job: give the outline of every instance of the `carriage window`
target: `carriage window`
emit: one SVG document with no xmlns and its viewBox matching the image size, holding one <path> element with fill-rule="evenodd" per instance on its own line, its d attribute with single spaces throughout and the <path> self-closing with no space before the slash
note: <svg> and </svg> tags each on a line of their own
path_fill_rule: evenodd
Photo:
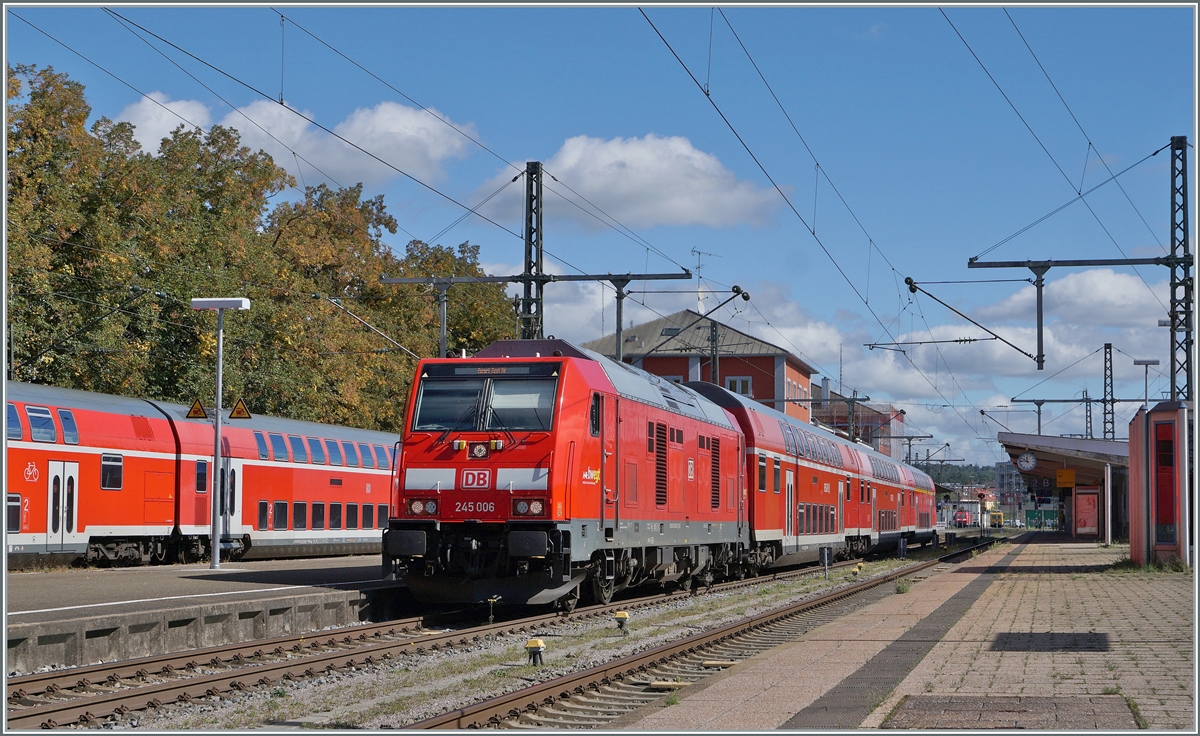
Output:
<svg viewBox="0 0 1200 736">
<path fill-rule="evenodd" d="M 10 440 L 21 440 L 23 436 L 23 431 L 20 423 L 18 411 L 13 403 L 7 403 L 7 420 L 6 437 Z"/>
<path fill-rule="evenodd" d="M 203 494 L 207 492 L 208 485 L 207 478 L 207 461 L 200 460 L 195 462 L 195 490 L 197 494 Z"/>
<path fill-rule="evenodd" d="M 319 439 L 313 438 L 307 438 L 307 442 L 310 450 L 313 464 L 325 465 L 325 455 L 322 443 Z"/>
<path fill-rule="evenodd" d="M 41 407 L 26 406 L 26 415 L 30 424 L 33 442 L 57 442 L 57 432 L 51 415 L 48 409 Z"/>
<path fill-rule="evenodd" d="M 102 489 L 118 490 L 122 488 L 123 480 L 123 456 L 103 454 L 101 457 L 101 478 L 100 485 Z"/>
<path fill-rule="evenodd" d="M 308 463 L 308 457 L 303 438 L 293 435 L 288 435 L 288 439 L 292 449 L 292 453 L 293 461 L 297 463 Z"/>
<path fill-rule="evenodd" d="M 374 468 L 374 461 L 370 446 L 364 443 L 359 443 L 358 446 L 361 455 L 362 465 L 365 468 Z"/>
<path fill-rule="evenodd" d="M 359 467 L 358 456 L 354 444 L 351 442 L 343 442 L 342 446 L 345 452 L 346 466 L 351 467 Z"/>
<path fill-rule="evenodd" d="M 305 502 L 293 502 L 293 528 L 297 530 L 303 530 L 307 528 L 307 507 Z"/>
<path fill-rule="evenodd" d="M 320 502 L 314 502 L 312 505 L 312 530 L 323 530 L 325 527 L 325 504 Z"/>
<path fill-rule="evenodd" d="M 379 445 L 374 445 L 373 447 L 377 461 L 377 466 L 379 469 L 386 470 L 390 469 L 387 450 L 383 447 Z"/>
<path fill-rule="evenodd" d="M 67 533 L 72 533 L 73 529 L 75 500 L 75 478 L 72 476 L 67 476 L 66 481 L 66 488 L 65 529 Z"/>
<path fill-rule="evenodd" d="M 78 430 L 72 412 L 66 409 L 58 409 L 57 411 L 63 430 L 63 441 L 67 444 L 79 444 L 79 439 Z"/>
<path fill-rule="evenodd" d="M 329 452 L 329 465 L 342 466 L 343 462 L 342 454 L 338 444 L 336 441 L 326 439 L 325 444 Z"/>
<path fill-rule="evenodd" d="M 339 503 L 331 503 L 329 506 L 329 528 L 334 530 L 342 528 L 342 505 Z"/>
<path fill-rule="evenodd" d="M 269 452 L 267 442 L 262 432 L 256 430 L 253 434 L 257 446 L 259 458 L 264 460 L 269 458 Z"/>
<path fill-rule="evenodd" d="M 276 461 L 284 462 L 288 461 L 287 447 L 284 439 L 281 434 L 274 433 L 270 433 L 269 437 L 272 450 L 272 459 Z"/>
<path fill-rule="evenodd" d="M 346 506 L 346 529 L 358 529 L 358 504 L 352 503 L 348 503 Z"/>
<path fill-rule="evenodd" d="M 765 492 L 767 488 L 767 456 L 760 454 L 759 457 L 758 490 L 761 492 Z"/>
<path fill-rule="evenodd" d="M 7 493 L 7 504 L 6 531 L 12 533 L 18 533 L 21 529 L 21 509 L 22 499 L 19 493 Z"/>
<path fill-rule="evenodd" d="M 268 528 L 269 514 L 269 505 L 267 501 L 259 501 L 258 508 L 258 521 L 257 526 L 258 530 L 265 530 Z"/>
<path fill-rule="evenodd" d="M 378 504 L 377 525 L 379 528 L 383 528 L 387 526 L 389 515 L 389 508 L 387 504 Z"/>
<path fill-rule="evenodd" d="M 776 458 L 773 463 L 773 471 L 774 469 L 773 478 L 773 489 L 776 494 L 780 493 L 781 487 L 781 465 L 780 460 Z"/>
<path fill-rule="evenodd" d="M 362 529 L 370 529 L 374 528 L 374 506 L 370 504 L 363 504 L 362 509 Z"/>
<path fill-rule="evenodd" d="M 276 501 L 274 504 L 274 515 L 272 528 L 275 530 L 288 530 L 288 503 L 285 501 Z"/>
</svg>

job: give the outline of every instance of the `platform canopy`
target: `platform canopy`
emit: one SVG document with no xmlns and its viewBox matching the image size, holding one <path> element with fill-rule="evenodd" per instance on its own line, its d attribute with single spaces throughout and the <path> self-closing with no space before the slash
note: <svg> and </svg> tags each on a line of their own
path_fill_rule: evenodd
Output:
<svg viewBox="0 0 1200 736">
<path fill-rule="evenodd" d="M 1128 441 L 1093 439 L 1001 432 L 996 436 L 1022 474 L 1029 477 L 1056 479 L 1058 470 L 1071 469 L 1075 470 L 1075 486 L 1093 486 L 1103 484 L 1105 463 L 1110 464 L 1114 470 L 1127 468 L 1129 463 Z M 1036 465 L 1030 471 L 1023 468 L 1017 459 L 1028 453 L 1036 457 Z"/>
</svg>

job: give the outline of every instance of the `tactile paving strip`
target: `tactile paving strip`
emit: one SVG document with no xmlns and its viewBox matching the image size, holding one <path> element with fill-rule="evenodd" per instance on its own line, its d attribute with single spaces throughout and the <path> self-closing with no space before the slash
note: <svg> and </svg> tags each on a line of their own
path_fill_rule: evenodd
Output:
<svg viewBox="0 0 1200 736">
<path fill-rule="evenodd" d="M 987 570 L 841 682 L 780 726 L 781 729 L 845 729 L 858 727 L 871 712 L 934 647 L 992 583 L 996 575 L 1024 550 L 1027 545 L 1020 545 Z"/>
</svg>

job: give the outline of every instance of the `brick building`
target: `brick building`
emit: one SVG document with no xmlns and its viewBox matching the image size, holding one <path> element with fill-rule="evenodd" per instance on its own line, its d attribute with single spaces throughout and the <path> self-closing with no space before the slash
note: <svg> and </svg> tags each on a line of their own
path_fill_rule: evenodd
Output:
<svg viewBox="0 0 1200 736">
<path fill-rule="evenodd" d="M 711 382 L 714 355 L 718 382 L 731 391 L 747 396 L 805 422 L 812 421 L 808 401 L 788 401 L 810 399 L 813 368 L 786 350 L 712 319 L 691 310 L 685 310 L 623 330 L 623 360 L 648 372 L 677 382 L 694 381 Z M 616 334 L 610 334 L 582 346 L 611 357 L 616 355 Z"/>
</svg>

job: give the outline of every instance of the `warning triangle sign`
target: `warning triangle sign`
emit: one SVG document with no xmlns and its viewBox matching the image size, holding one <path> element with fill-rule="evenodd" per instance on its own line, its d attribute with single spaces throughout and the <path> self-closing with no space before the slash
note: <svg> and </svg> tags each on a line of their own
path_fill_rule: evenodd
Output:
<svg viewBox="0 0 1200 736">
<path fill-rule="evenodd" d="M 194 419 L 207 419 L 206 411 L 198 398 L 192 405 L 185 418 Z"/>
<path fill-rule="evenodd" d="M 238 398 L 231 410 L 229 416 L 230 419 L 251 419 L 252 417 L 250 413 L 247 409 L 242 399 Z"/>
</svg>

